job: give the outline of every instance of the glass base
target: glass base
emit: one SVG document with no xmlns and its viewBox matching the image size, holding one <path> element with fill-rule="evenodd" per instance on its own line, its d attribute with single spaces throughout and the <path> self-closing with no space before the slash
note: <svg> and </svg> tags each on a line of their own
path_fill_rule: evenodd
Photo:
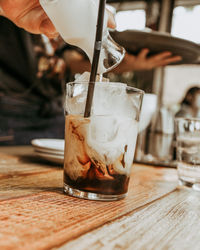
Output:
<svg viewBox="0 0 200 250">
<path fill-rule="evenodd" d="M 200 183 L 194 183 L 180 179 L 179 180 L 179 185 L 194 189 L 194 190 L 199 191 L 200 191 Z"/>
<path fill-rule="evenodd" d="M 64 192 L 69 195 L 75 197 L 84 199 L 100 201 L 110 201 L 119 200 L 125 198 L 127 194 L 112 195 L 102 194 L 93 193 L 91 192 L 81 191 L 77 189 L 75 189 L 64 183 Z"/>
</svg>

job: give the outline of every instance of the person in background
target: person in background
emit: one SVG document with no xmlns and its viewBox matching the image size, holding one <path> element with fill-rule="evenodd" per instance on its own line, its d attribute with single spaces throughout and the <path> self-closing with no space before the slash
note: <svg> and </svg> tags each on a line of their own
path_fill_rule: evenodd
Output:
<svg viewBox="0 0 200 250">
<path fill-rule="evenodd" d="M 63 59 L 54 54 L 54 49 L 39 35 L 32 35 L 24 30 L 16 26 L 10 21 L 4 17 L 0 17 L 0 145 L 29 144 L 33 138 L 50 137 L 63 138 L 64 134 L 63 92 L 65 68 L 65 64 Z"/>
<path fill-rule="evenodd" d="M 183 117 L 190 118 L 194 117 L 196 118 L 200 118 L 200 87 L 195 86 L 195 87 L 190 88 L 186 93 L 186 94 L 181 103 L 180 109 L 176 114 L 175 116 L 178 117 Z"/>
<path fill-rule="evenodd" d="M 53 25 L 39 5 L 39 1 L 21 0 L 0 0 L 0 12 L 2 16 L 0 18 L 0 109 L 0 145 L 22 145 L 29 144 L 32 139 L 37 138 L 64 138 L 64 109 L 63 111 L 64 85 L 69 78 L 69 72 L 75 74 L 90 70 L 90 64 L 87 58 L 75 48 L 72 53 L 76 54 L 76 58 L 68 55 L 69 48 L 65 48 L 62 41 L 57 37 L 57 33 Z M 137 57 L 127 54 L 121 64 L 114 71 L 118 73 L 143 68 L 149 69 L 155 67 L 162 66 L 181 58 L 172 57 L 169 52 L 162 53 L 153 57 L 147 58 L 148 50 L 144 49 Z M 114 21 L 110 18 L 108 24 L 112 29 L 115 26 Z M 41 33 L 45 34 L 50 38 L 55 38 L 50 40 L 45 36 L 40 36 Z M 35 34 L 34 36 L 30 32 Z"/>
</svg>

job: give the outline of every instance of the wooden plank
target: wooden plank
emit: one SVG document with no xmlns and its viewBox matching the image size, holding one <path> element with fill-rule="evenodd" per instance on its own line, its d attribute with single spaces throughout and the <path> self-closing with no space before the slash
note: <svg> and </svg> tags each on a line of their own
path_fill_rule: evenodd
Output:
<svg viewBox="0 0 200 250">
<path fill-rule="evenodd" d="M 84 235 L 66 244 L 58 250 L 65 250 L 69 249 L 78 250 L 86 250 L 90 249 L 95 250 L 110 249 L 108 250 L 124 249 L 128 250 L 137 249 L 154 250 L 158 249 L 189 250 L 200 250 L 200 200 L 199 193 L 192 190 L 184 189 L 177 189 L 177 190 L 162 198 L 142 208 L 135 211 L 128 216 L 125 216 L 113 222 L 107 224 L 102 227 Z"/>
<path fill-rule="evenodd" d="M 18 156 L 23 155 L 21 156 L 27 155 L 29 155 L 33 154 L 34 150 L 32 146 L 0 146 L 0 153 L 9 154 L 10 156 L 13 155 Z"/>
<path fill-rule="evenodd" d="M 51 171 L 56 171 L 58 167 L 58 169 L 62 169 L 62 166 L 52 165 L 45 163 L 43 163 L 35 158 L 29 158 L 26 159 L 24 158 L 19 161 L 19 159 L 14 158 L 9 159 L 3 158 L 3 160 L 0 160 L 0 180 L 2 179 L 9 178 L 22 175 L 34 174 L 39 173 Z M 1 153 L 0 158 L 2 155 Z"/>
<path fill-rule="evenodd" d="M 1 153 L 0 156 L 0 243 L 0 249 L 49 249 L 60 245 L 105 224 L 130 213 L 135 210 L 171 192 L 175 189 L 177 181 L 176 171 L 173 169 L 147 167 L 135 164 L 131 179 L 128 197 L 124 200 L 112 202 L 99 202 L 83 200 L 67 196 L 62 194 L 63 176 L 62 168 L 51 166 L 47 164 L 43 164 L 31 155 L 27 154 L 23 155 L 16 152 L 12 156 Z"/>
<path fill-rule="evenodd" d="M 63 179 L 63 174 L 62 170 L 59 170 L 55 171 L 48 171 L 40 173 L 30 173 L 27 175 L 22 174 L 20 175 L 13 176 L 9 178 L 4 179 L 0 179 L 0 200 L 4 200 L 8 199 L 15 198 L 32 194 L 36 194 L 40 192 L 50 191 L 58 193 L 62 193 Z"/>
<path fill-rule="evenodd" d="M 15 147 L 10 147 L 12 148 L 7 147 L 5 151 L 8 151 L 10 148 L 11 154 L 5 153 L 0 153 L 0 179 L 2 179 L 13 177 L 19 175 L 25 175 L 35 173 L 45 172 L 53 170 L 56 167 L 63 167 L 53 164 L 51 164 L 41 159 L 36 155 L 34 153 L 31 147 L 19 147 L 20 149 L 16 150 Z M 0 147 L 0 151 L 2 150 L 2 147 Z"/>
<path fill-rule="evenodd" d="M 62 168 L 62 165 L 54 164 L 56 163 L 51 163 L 42 159 L 37 155 L 34 152 L 33 147 L 29 146 L 13 146 L 11 147 L 0 147 L 0 179 L 3 178 L 3 179 L 18 176 L 24 176 L 30 174 L 35 174 L 43 172 L 47 172 L 56 170 L 56 168 Z"/>
<path fill-rule="evenodd" d="M 58 166 L 52 165 L 45 163 L 31 153 L 30 152 L 30 147 L 26 148 L 27 147 L 19 147 L 23 149 L 24 154 L 21 153 L 21 150 L 16 150 L 16 146 L 11 149 L 13 155 L 9 155 L 4 153 L 0 153 L 0 200 L 18 197 L 36 193 L 43 191 L 54 191 L 62 190 L 63 180 L 63 173 L 62 166 Z M 137 172 L 136 179 L 134 173 L 133 176 L 135 185 L 139 184 L 142 185 L 141 181 L 145 182 L 151 180 L 159 179 L 160 180 L 164 179 L 165 180 L 176 181 L 176 171 L 173 170 L 169 171 L 167 169 L 161 168 L 156 167 L 155 169 L 150 167 L 146 168 L 144 167 L 145 171 L 140 171 L 144 166 L 135 164 L 136 168 L 133 168 L 134 172 Z M 7 150 L 10 148 L 6 148 Z"/>
<path fill-rule="evenodd" d="M 60 165 L 59 167 L 45 163 L 33 155 L 29 155 L 29 151 L 25 151 L 24 155 L 19 154 L 15 152 L 16 155 L 11 155 L 0 153 L 0 200 L 8 199 L 44 191 L 62 191 L 62 183 L 63 175 L 62 168 Z"/>
<path fill-rule="evenodd" d="M 2 180 L 0 184 L 5 189 L 0 193 L 8 196 L 6 198 L 13 197 L 11 193 L 6 193 L 6 187 L 15 194 L 19 195 L 19 189 L 22 189 L 21 195 L 30 192 L 35 192 L 35 195 L 13 199 L 5 200 L 0 202 L 0 249 L 49 249 L 58 246 L 79 236 L 129 213 L 136 209 L 149 203 L 167 194 L 175 189 L 176 185 L 176 180 L 175 170 L 171 170 L 137 166 L 134 169 L 130 184 L 129 194 L 127 198 L 123 200 L 111 202 L 99 202 L 83 200 L 67 196 L 60 193 L 62 183 L 61 170 L 54 171 L 48 174 L 44 173 L 39 173 L 35 175 L 28 175 L 23 177 L 19 176 Z M 38 192 L 50 188 L 56 192 L 43 192 L 38 194 Z"/>
</svg>

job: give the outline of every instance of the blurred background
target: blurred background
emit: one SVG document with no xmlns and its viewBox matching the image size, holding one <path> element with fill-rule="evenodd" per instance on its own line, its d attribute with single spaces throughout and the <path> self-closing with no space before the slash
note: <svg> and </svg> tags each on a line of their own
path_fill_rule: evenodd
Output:
<svg viewBox="0 0 200 250">
<path fill-rule="evenodd" d="M 125 47 L 129 53 L 128 59 L 118 72 L 114 71 L 107 75 L 111 81 L 120 81 L 144 90 L 146 93 L 142 110 L 140 132 L 136 154 L 137 161 L 171 162 L 175 159 L 174 140 L 174 119 L 177 114 L 185 114 L 200 117 L 200 35 L 200 0 L 136 0 L 107 0 L 108 7 L 115 17 L 116 21 L 116 31 L 110 31 L 118 43 Z M 86 55 L 81 50 L 63 42 L 60 37 L 51 40 L 43 35 L 33 35 L 16 26 L 6 18 L 0 16 L 0 122 L 0 145 L 20 145 L 29 144 L 33 138 L 64 138 L 64 112 L 65 84 L 84 72 L 90 70 L 90 65 Z M 155 65 L 149 68 L 144 65 L 138 69 L 138 58 L 143 48 L 149 48 L 149 53 L 143 62 L 164 51 L 171 51 L 173 56 L 181 56 L 183 60 L 161 64 L 166 66 Z M 132 46 L 133 50 L 128 47 Z"/>
<path fill-rule="evenodd" d="M 166 0 L 132 1 L 122 1 L 108 0 L 107 2 L 116 8 L 116 21 L 117 25 L 116 29 L 119 31 L 123 31 L 129 29 L 139 30 L 143 31 L 145 28 L 149 28 L 153 30 L 159 30 L 159 25 L 162 18 L 165 18 L 165 31 L 171 33 L 171 35 L 181 38 L 200 44 L 200 31 L 199 27 L 200 19 L 200 0 Z M 200 86 L 200 65 L 196 64 L 191 64 L 187 65 L 166 66 L 164 69 L 164 73 L 162 103 L 170 108 L 174 105 L 179 104 L 184 97 L 188 89 L 193 86 Z M 125 73 L 122 77 L 128 81 L 132 81 L 132 83 L 148 92 L 156 91 L 157 86 L 153 86 L 153 72 L 144 73 L 140 72 L 135 74 L 135 76 Z M 166 14 L 168 10 L 170 14 Z M 162 7 L 165 10 L 161 11 Z M 169 15 L 166 17 L 163 15 Z"/>
<path fill-rule="evenodd" d="M 109 77 L 113 80 L 120 80 L 134 86 L 142 89 L 147 93 L 154 93 L 157 97 L 157 103 L 155 107 L 155 100 L 145 100 L 143 107 L 142 121 L 147 121 L 147 117 L 151 112 L 151 122 L 146 122 L 144 130 L 139 133 L 135 159 L 139 162 L 152 163 L 162 165 L 174 166 L 176 155 L 176 147 L 174 137 L 174 119 L 176 116 L 199 117 L 200 104 L 197 97 L 199 92 L 200 82 L 200 59 L 199 55 L 200 51 L 200 29 L 198 24 L 200 23 L 200 0 L 160 0 L 138 1 L 122 1 L 108 0 L 108 3 L 115 8 L 116 14 L 117 31 L 126 34 L 129 29 L 132 33 L 133 43 L 137 42 L 136 36 L 138 35 L 137 31 L 144 32 L 143 40 L 148 40 L 149 42 L 142 41 L 140 35 L 140 43 L 145 44 L 147 48 L 158 47 L 163 45 L 163 51 L 170 43 L 173 48 L 173 53 L 177 53 L 185 59 L 180 62 L 174 63 L 163 67 L 155 68 L 152 70 L 136 71 L 123 73 L 117 76 L 111 72 Z M 151 34 L 156 34 L 151 40 Z M 190 56 L 196 56 L 195 61 Z M 160 37 L 165 36 L 165 41 Z M 124 44 L 126 49 L 126 42 Z"/>
</svg>

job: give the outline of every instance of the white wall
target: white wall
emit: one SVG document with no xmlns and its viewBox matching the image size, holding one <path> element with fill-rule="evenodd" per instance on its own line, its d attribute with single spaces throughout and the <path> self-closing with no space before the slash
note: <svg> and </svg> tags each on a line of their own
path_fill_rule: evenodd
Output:
<svg viewBox="0 0 200 250">
<path fill-rule="evenodd" d="M 170 66 L 166 67 L 165 72 L 164 86 L 163 97 L 163 104 L 167 106 L 171 106 L 171 105 L 179 103 L 185 95 L 185 94 L 189 88 L 195 86 L 199 86 L 200 88 L 200 66 L 196 65 L 185 65 L 183 66 Z"/>
</svg>

